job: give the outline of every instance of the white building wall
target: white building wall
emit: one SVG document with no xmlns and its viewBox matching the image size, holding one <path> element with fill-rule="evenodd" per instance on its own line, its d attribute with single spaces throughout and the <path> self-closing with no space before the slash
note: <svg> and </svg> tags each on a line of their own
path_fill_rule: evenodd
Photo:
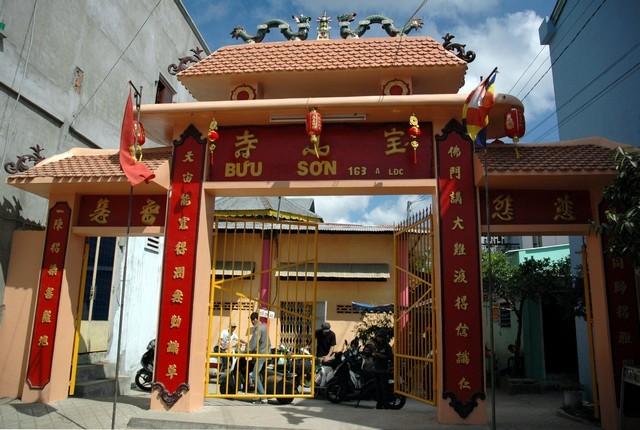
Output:
<svg viewBox="0 0 640 430">
<path fill-rule="evenodd" d="M 156 338 L 158 318 L 161 280 L 163 238 L 159 238 L 159 252 L 152 251 L 147 245 L 147 238 L 143 237 L 129 238 L 128 263 L 125 284 L 124 315 L 122 331 L 123 335 L 121 347 L 120 370 L 120 375 L 133 377 L 140 366 L 140 359 L 149 341 Z M 114 276 L 116 284 L 112 290 L 112 315 L 110 319 L 113 323 L 108 353 L 106 359 L 108 363 L 115 364 L 117 355 L 118 329 L 120 314 L 122 308 L 121 299 L 123 272 L 123 258 L 125 238 L 119 238 L 117 253 L 121 257 L 117 259 L 120 266 L 120 276 Z"/>
<path fill-rule="evenodd" d="M 169 64 L 178 63 L 178 58 L 189 54 L 190 48 L 201 47 L 208 53 L 209 49 L 188 16 L 180 0 L 55 0 L 4 0 L 0 7 L 0 20 L 6 24 L 0 38 L 0 167 L 7 162 L 15 162 L 17 156 L 31 153 L 29 147 L 37 144 L 44 148 L 43 155 L 49 157 L 75 147 L 118 148 L 124 106 L 129 89 L 128 80 L 143 88 L 143 103 L 154 103 L 160 74 L 177 93 L 173 101 L 182 102 L 193 100 L 189 93 L 167 70 Z M 0 300 L 2 296 L 13 230 L 20 228 L 28 228 L 45 222 L 47 203 L 45 199 L 28 194 L 5 184 L 7 172 L 0 168 L 0 270 Z M 74 72 L 77 67 L 84 72 L 80 88 L 74 88 Z"/>
</svg>

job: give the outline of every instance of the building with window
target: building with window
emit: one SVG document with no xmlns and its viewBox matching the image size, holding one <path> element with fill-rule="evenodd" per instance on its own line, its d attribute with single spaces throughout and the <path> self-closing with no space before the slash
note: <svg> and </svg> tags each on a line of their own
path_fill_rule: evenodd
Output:
<svg viewBox="0 0 640 430">
<path fill-rule="evenodd" d="M 539 29 L 541 44 L 549 47 L 554 87 L 559 138 L 563 140 L 575 139 L 592 136 L 601 136 L 625 145 L 640 146 L 640 128 L 637 123 L 640 118 L 640 106 L 632 95 L 640 91 L 640 33 L 637 29 L 637 23 L 640 19 L 640 8 L 637 0 L 620 0 L 613 2 L 584 2 L 576 0 L 557 0 L 550 16 L 544 20 Z M 585 320 L 577 317 L 576 324 L 580 377 L 589 396 L 591 395 L 591 372 L 589 366 L 588 338 Z M 570 253 L 573 268 L 581 264 L 582 237 L 572 237 L 570 241 Z"/>
<path fill-rule="evenodd" d="M 131 2 L 120 0 L 107 2 L 87 1 L 44 2 L 43 1 L 5 1 L 0 11 L 0 21 L 5 25 L 0 31 L 0 145 L 2 149 L 2 179 L 0 187 L 3 202 L 0 209 L 0 301 L 3 294 L 14 230 L 43 229 L 46 222 L 47 200 L 5 185 L 4 177 L 23 171 L 45 158 L 76 148 L 111 149 L 119 147 L 123 108 L 130 87 L 128 81 L 142 90 L 142 103 L 188 102 L 195 100 L 170 71 L 191 49 L 201 49 L 208 55 L 209 48 L 180 0 L 158 2 L 154 0 Z M 113 329 L 113 321 L 118 321 L 125 238 L 92 237 L 87 240 L 88 254 L 79 348 L 81 362 L 106 360 L 115 363 L 116 333 Z M 129 240 L 129 264 L 141 268 L 142 272 L 128 271 L 127 302 L 157 303 L 162 244 L 162 237 L 140 237 Z M 126 314 L 125 320 L 136 328 L 123 345 L 124 369 L 134 371 L 148 341 L 154 337 L 158 311 L 157 306 L 148 306 Z M 153 139 L 147 139 L 147 145 L 154 146 Z"/>
<path fill-rule="evenodd" d="M 159 2 L 152 0 L 132 2 L 121 0 L 107 2 L 91 1 L 43 2 L 37 0 L 4 2 L 0 12 L 0 92 L 0 144 L 2 155 L 0 225 L 0 299 L 4 287 L 13 231 L 44 228 L 47 209 L 46 200 L 5 185 L 4 178 L 10 174 L 23 171 L 41 160 L 74 148 L 110 149 L 119 147 L 123 107 L 130 88 L 127 81 L 142 89 L 142 103 L 165 103 L 193 101 L 192 97 L 169 71 L 168 66 L 179 63 L 179 58 L 189 54 L 190 49 L 201 48 L 207 55 L 210 50 L 180 0 Z M 109 308 L 95 314 L 103 315 Z M 154 146 L 150 138 L 147 144 Z"/>
</svg>

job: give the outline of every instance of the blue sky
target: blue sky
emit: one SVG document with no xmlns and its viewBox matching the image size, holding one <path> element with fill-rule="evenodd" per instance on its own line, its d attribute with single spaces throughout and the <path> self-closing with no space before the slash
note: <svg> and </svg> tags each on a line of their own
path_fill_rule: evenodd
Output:
<svg viewBox="0 0 640 430">
<path fill-rule="evenodd" d="M 465 86 L 459 91 L 466 94 L 477 85 L 481 76 L 486 76 L 496 65 L 500 71 L 496 81 L 496 92 L 507 93 L 523 98 L 549 65 L 548 49 L 539 44 L 538 28 L 544 17 L 551 14 L 555 0 L 429 0 L 417 15 L 424 20 L 424 27 L 416 34 L 430 36 L 439 41 L 448 31 L 456 36 L 455 42 L 463 43 L 477 54 L 476 60 L 469 64 Z M 316 18 L 326 11 L 332 18 L 332 37 L 338 38 L 337 15 L 349 12 L 357 12 L 356 21 L 372 14 L 382 14 L 392 19 L 397 27 L 401 27 L 423 1 L 419 0 L 354 0 L 347 2 L 343 0 L 215 0 L 183 0 L 186 6 L 212 51 L 226 45 L 244 43 L 229 36 L 234 26 L 243 26 L 248 33 L 255 34 L 257 25 L 270 19 L 277 18 L 288 22 L 295 28 L 291 15 L 304 14 L 312 17 L 311 39 L 316 37 Z M 399 221 L 406 213 L 407 201 L 419 201 L 410 205 L 413 210 L 424 208 L 430 201 L 420 196 L 350 196 L 346 197 L 316 197 L 316 209 L 326 222 L 344 222 L 368 224 L 389 224 Z M 524 100 L 527 128 L 532 129 L 553 112 L 555 108 L 551 73 L 548 73 Z M 530 135 L 526 135 L 522 142 L 556 141 L 558 136 L 555 130 L 541 138 L 545 131 L 555 126 L 555 114 Z M 273 31 L 265 37 L 265 41 L 277 41 L 284 40 L 278 31 Z M 384 35 L 378 27 L 363 37 Z M 538 55 L 531 67 L 526 67 Z"/>
</svg>

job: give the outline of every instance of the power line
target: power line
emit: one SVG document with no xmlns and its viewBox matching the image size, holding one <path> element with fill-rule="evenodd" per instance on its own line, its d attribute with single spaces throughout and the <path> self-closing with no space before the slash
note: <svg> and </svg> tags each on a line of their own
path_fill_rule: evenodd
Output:
<svg viewBox="0 0 640 430">
<path fill-rule="evenodd" d="M 608 0 L 603 0 L 600 4 L 578 31 L 557 57 L 533 86 L 524 96 L 522 99 L 523 102 L 528 96 L 536 87 L 568 49 L 575 41 L 577 38 L 590 22 L 606 2 Z"/>
<path fill-rule="evenodd" d="M 602 97 L 608 90 L 616 86 L 623 81 L 628 78 L 634 73 L 640 70 L 640 62 L 637 62 L 619 76 L 613 81 L 593 96 L 587 100 L 556 125 L 553 126 L 546 130 L 538 139 L 543 139 L 557 128 L 567 123 L 581 113 L 595 101 Z"/>
<path fill-rule="evenodd" d="M 542 46 L 538 53 L 536 55 L 526 67 L 512 86 L 507 93 L 510 94 L 525 75 L 527 71 L 528 71 L 535 61 L 545 49 L 545 46 Z M 565 20 L 568 20 L 576 8 L 579 3 L 577 1 L 573 6 L 571 10 L 569 11 L 565 17 Z M 573 28 L 573 25 L 559 42 L 560 44 Z M 523 90 L 531 79 L 521 88 L 521 92 Z M 532 75 L 533 77 L 540 66 L 536 70 Z M 580 18 L 573 23 L 577 23 Z M 588 7 L 584 9 L 586 10 Z"/>
<path fill-rule="evenodd" d="M 93 98 L 100 89 L 115 68 L 118 64 L 128 49 L 133 43 L 152 15 L 161 2 L 163 0 L 158 0 L 158 1 L 142 24 L 138 29 L 130 41 L 120 54 L 105 76 L 87 100 L 79 109 L 73 116 L 72 120 L 69 125 L 69 129 L 71 127 L 80 114 Z"/>
<path fill-rule="evenodd" d="M 553 112 L 543 119 L 534 127 L 528 132 L 531 133 L 538 128 L 555 114 L 559 112 L 564 108 L 579 95 L 581 94 L 603 76 L 631 54 L 634 51 L 640 46 L 640 42 L 637 42 L 632 48 L 628 50 L 621 56 L 613 62 L 602 71 L 590 81 L 576 92 L 560 106 L 556 108 Z"/>
<path fill-rule="evenodd" d="M 22 85 L 26 76 L 28 68 L 31 50 L 32 48 L 36 24 L 36 16 L 38 0 L 35 0 L 30 21 L 29 24 L 23 45 L 12 83 L 12 87 L 14 86 L 16 77 L 18 72 L 23 51 L 27 36 L 30 32 L 29 42 L 25 59 L 25 63 L 20 81 L 17 87 L 17 95 L 14 102 L 12 111 L 7 118 L 4 143 L 2 150 L 2 159 L 0 166 L 4 166 L 9 139 L 11 125 L 13 117 L 14 116 L 19 102 L 22 95 L 21 93 Z M 8 108 L 9 100 L 8 98 L 3 113 L 3 117 L 2 121 L 4 123 L 7 106 Z"/>
</svg>

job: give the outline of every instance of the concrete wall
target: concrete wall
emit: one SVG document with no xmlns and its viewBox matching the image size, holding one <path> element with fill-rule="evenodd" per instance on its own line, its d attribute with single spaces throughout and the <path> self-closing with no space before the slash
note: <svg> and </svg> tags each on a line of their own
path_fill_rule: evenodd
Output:
<svg viewBox="0 0 640 430">
<path fill-rule="evenodd" d="M 156 338 L 158 321 L 162 260 L 162 252 L 164 244 L 164 237 L 159 238 L 159 253 L 152 252 L 147 246 L 147 238 L 143 237 L 129 238 L 129 245 L 127 271 L 124 286 L 125 290 L 123 332 L 123 339 L 121 344 L 120 375 L 133 377 L 140 367 L 140 360 L 149 341 Z M 114 272 L 110 319 L 112 327 L 106 361 L 115 365 L 117 354 L 118 330 L 119 320 L 122 309 L 121 296 L 124 275 L 123 266 L 123 258 L 125 238 L 119 238 L 116 250 L 116 261 L 114 265 L 120 269 Z"/>
<path fill-rule="evenodd" d="M 626 144 L 640 146 L 640 107 L 633 96 L 640 87 L 640 74 L 637 70 L 637 64 L 640 59 L 640 36 L 636 26 L 640 19 L 640 8 L 637 0 L 620 0 L 604 3 L 578 37 L 565 49 L 578 31 L 599 6 L 601 2 L 587 2 L 576 0 L 567 0 L 556 22 L 549 17 L 542 23 L 539 31 L 541 43 L 549 45 L 551 61 L 555 63 L 552 69 L 560 138 L 564 140 L 592 136 L 601 136 Z M 625 75 L 617 84 L 613 82 Z M 601 97 L 593 99 L 601 91 Z"/>
<path fill-rule="evenodd" d="M 350 306 L 352 301 L 376 304 L 394 303 L 394 289 L 392 279 L 381 282 L 355 281 L 344 280 L 340 281 L 318 280 L 315 302 L 326 302 L 326 316 L 336 334 L 337 344 L 340 348 L 345 340 L 349 341 L 355 337 L 355 326 L 360 320 L 360 313 L 345 313 L 338 310 L 339 305 Z M 393 234 L 318 234 L 318 263 L 387 263 L 391 274 L 393 270 Z M 218 241 L 218 251 L 215 256 L 216 261 L 235 261 L 254 262 L 256 266 L 254 278 L 226 284 L 224 296 L 217 291 L 214 301 L 237 301 L 240 295 L 251 297 L 259 297 L 261 249 L 260 238 L 258 234 L 243 236 L 240 232 L 235 239 L 231 233 L 226 239 L 221 235 Z M 281 301 L 314 301 L 311 280 L 294 282 L 279 280 L 276 285 L 272 281 L 270 301 L 275 304 Z M 279 244 L 280 258 L 281 263 L 309 260 L 313 258 L 313 240 L 301 242 L 293 238 L 282 237 Z M 248 339 L 249 315 L 254 309 L 244 309 L 231 311 L 231 319 L 238 324 L 237 332 L 240 338 Z M 217 344 L 218 335 L 223 329 L 228 327 L 229 311 L 214 310 L 216 317 L 212 323 L 213 345 Z M 276 324 L 269 324 L 270 334 L 272 346 L 276 346 L 276 329 L 279 325 L 280 313 L 276 311 Z M 227 253 L 221 251 L 226 241 Z"/>
<path fill-rule="evenodd" d="M 44 148 L 43 155 L 49 157 L 75 147 L 118 148 L 123 109 L 129 89 L 128 80 L 143 88 L 143 103 L 154 103 L 156 94 L 156 84 L 161 74 L 177 93 L 174 101 L 192 101 L 190 94 L 167 70 L 168 65 L 178 62 L 178 57 L 188 54 L 189 49 L 200 46 L 209 51 L 185 17 L 180 1 L 162 1 L 154 11 L 157 0 L 126 1 L 64 0 L 52 2 L 29 0 L 8 0 L 3 3 L 1 19 L 6 25 L 0 51 L 0 149 L 3 164 L 16 161 L 16 156 L 31 153 L 30 146 L 39 145 Z M 0 278 L 0 299 L 3 291 L 12 233 L 16 228 L 29 228 L 44 223 L 48 203 L 43 199 L 4 185 L 7 174 L 3 168 L 0 172 L 0 263 L 2 271 Z M 74 89 L 74 71 L 78 67 L 84 72 L 81 85 Z M 134 35 L 148 16 L 147 22 L 134 40 Z"/>
</svg>

